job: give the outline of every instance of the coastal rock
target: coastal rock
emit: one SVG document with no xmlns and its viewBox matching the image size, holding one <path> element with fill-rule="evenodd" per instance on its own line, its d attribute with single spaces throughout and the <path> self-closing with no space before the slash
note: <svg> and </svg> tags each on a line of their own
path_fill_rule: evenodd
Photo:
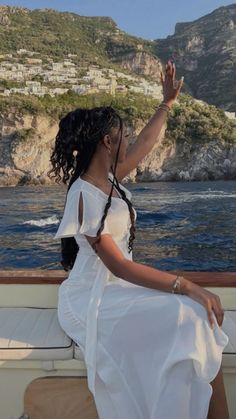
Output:
<svg viewBox="0 0 236 419">
<path fill-rule="evenodd" d="M 212 141 L 206 144 L 202 143 L 195 143 L 189 144 L 188 142 L 169 144 L 165 136 L 162 136 L 151 151 L 138 166 L 137 169 L 133 170 L 125 179 L 125 181 L 138 182 L 163 181 L 190 181 L 223 180 L 236 179 L 236 144 L 232 144 L 230 148 L 219 140 Z"/>
<path fill-rule="evenodd" d="M 39 115 L 37 116 L 27 114 L 23 116 L 18 114 L 10 113 L 6 116 L 1 115 L 0 120 L 1 135 L 0 140 L 0 186 L 15 186 L 19 184 L 43 184 L 51 183 L 46 175 L 46 171 L 49 170 L 49 162 L 52 144 L 58 129 L 58 124 L 47 117 Z"/>
<path fill-rule="evenodd" d="M 164 126 L 152 150 L 124 180 L 124 182 L 177 181 L 185 181 L 227 179 L 236 179 L 236 145 L 225 142 L 216 138 L 206 143 L 197 141 L 190 143 L 186 141 L 170 141 L 166 134 L 166 126 Z M 0 115 L 0 122 L 1 133 L 0 142 L 0 186 L 12 186 L 28 184 L 41 185 L 39 184 L 55 185 L 55 180 L 48 179 L 47 172 L 51 167 L 50 162 L 50 156 L 53 148 L 58 127 L 58 122 L 45 115 L 33 115 L 10 112 L 6 115 Z M 135 142 L 138 135 L 147 122 L 136 120 L 133 126 L 130 126 L 130 145 Z"/>
</svg>

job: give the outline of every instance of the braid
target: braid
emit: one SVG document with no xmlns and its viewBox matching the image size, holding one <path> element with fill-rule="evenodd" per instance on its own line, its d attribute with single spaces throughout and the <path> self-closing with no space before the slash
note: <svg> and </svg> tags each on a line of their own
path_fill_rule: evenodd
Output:
<svg viewBox="0 0 236 419">
<path fill-rule="evenodd" d="M 116 187 L 120 193 L 123 200 L 127 203 L 130 214 L 131 224 L 130 229 L 130 233 L 128 245 L 128 252 L 130 253 L 133 249 L 133 242 L 135 238 L 135 233 L 136 229 L 135 224 L 135 215 L 131 201 L 128 199 L 124 190 L 120 188 L 119 183 L 117 179 L 113 173 L 115 179 Z M 107 202 L 104 209 L 104 213 L 103 216 L 101 220 L 101 225 L 98 231 L 97 232 L 97 238 L 96 242 L 94 242 L 92 246 L 94 249 L 97 254 L 97 251 L 96 244 L 100 241 L 101 237 L 101 233 L 104 227 L 104 223 L 108 213 L 108 209 L 110 208 L 111 204 L 113 185 L 112 187 Z"/>
<path fill-rule="evenodd" d="M 133 249 L 133 242 L 135 238 L 135 233 L 136 229 L 135 222 L 135 215 L 134 211 L 133 206 L 130 200 L 128 199 L 124 190 L 120 188 L 119 183 L 115 175 L 113 173 L 116 184 L 116 186 L 121 195 L 123 200 L 127 203 L 130 214 L 131 223 L 130 230 L 130 235 L 129 239 L 128 248 L 129 254 Z"/>
</svg>

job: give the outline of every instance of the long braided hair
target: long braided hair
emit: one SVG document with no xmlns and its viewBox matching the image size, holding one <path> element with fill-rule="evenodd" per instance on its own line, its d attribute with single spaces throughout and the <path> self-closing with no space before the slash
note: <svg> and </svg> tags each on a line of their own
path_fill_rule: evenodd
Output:
<svg viewBox="0 0 236 419">
<path fill-rule="evenodd" d="M 97 239 L 93 245 L 93 249 L 97 254 L 97 249 L 96 244 L 101 240 L 101 233 L 104 227 L 104 222 L 107 216 L 111 204 L 112 192 L 115 185 L 120 194 L 122 199 L 127 203 L 130 215 L 131 224 L 129 233 L 128 250 L 129 254 L 133 249 L 133 242 L 135 238 L 135 215 L 131 201 L 128 199 L 124 190 L 120 188 L 119 183 L 115 175 L 123 129 L 123 122 L 119 114 L 110 106 L 106 106 L 89 109 L 78 108 L 65 115 L 59 122 L 59 130 L 56 136 L 55 146 L 50 158 L 53 168 L 46 173 L 51 178 L 55 178 L 56 182 L 60 183 L 61 179 L 65 185 L 69 179 L 67 193 L 75 180 L 87 170 L 94 154 L 98 143 L 105 135 L 110 133 L 111 129 L 115 127 L 119 127 L 120 138 L 114 166 L 110 166 L 113 175 L 112 186 L 107 202 L 104 209 L 104 213 L 101 219 L 101 224 L 97 232 Z M 61 263 L 65 271 L 72 269 L 79 249 L 79 247 L 74 237 L 61 238 L 61 254 L 62 258 Z M 60 176 L 61 169 L 63 173 L 63 177 Z"/>
</svg>

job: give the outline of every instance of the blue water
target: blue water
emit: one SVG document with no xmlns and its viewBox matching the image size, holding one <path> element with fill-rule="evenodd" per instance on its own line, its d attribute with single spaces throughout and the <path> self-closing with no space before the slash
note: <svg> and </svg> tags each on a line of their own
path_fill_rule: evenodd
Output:
<svg viewBox="0 0 236 419">
<path fill-rule="evenodd" d="M 133 259 L 138 262 L 144 263 L 162 270 L 209 271 L 227 271 L 236 272 L 236 181 L 210 181 L 208 182 L 162 182 L 131 184 L 124 184 L 133 194 L 133 203 L 137 211 L 136 238 L 134 242 Z M 60 241 L 53 240 L 61 218 L 64 206 L 66 186 L 25 186 L 0 188 L 1 205 L 0 210 L 0 269 L 20 269 L 24 268 L 53 269 L 62 269 L 60 262 Z"/>
</svg>

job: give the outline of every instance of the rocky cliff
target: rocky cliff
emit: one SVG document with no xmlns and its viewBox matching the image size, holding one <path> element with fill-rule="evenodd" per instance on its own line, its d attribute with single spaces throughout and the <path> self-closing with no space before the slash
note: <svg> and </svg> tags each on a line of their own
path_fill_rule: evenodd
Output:
<svg viewBox="0 0 236 419">
<path fill-rule="evenodd" d="M 134 73 L 141 75 L 149 76 L 157 82 L 161 81 L 160 80 L 160 70 L 162 69 L 162 65 L 161 61 L 157 58 L 143 51 L 131 51 L 133 52 L 124 53 L 117 57 L 113 57 L 113 62 L 115 62 L 124 68 Z"/>
<path fill-rule="evenodd" d="M 236 144 L 229 147 L 226 143 L 223 143 L 217 139 L 211 141 L 205 144 L 198 144 L 196 143 L 192 145 L 185 141 L 181 143 L 170 144 L 166 143 L 166 139 L 164 138 L 154 146 L 153 150 L 143 160 L 139 165 L 137 169 L 130 173 L 126 180 L 139 182 L 160 181 L 198 181 L 228 179 L 236 179 Z"/>
<path fill-rule="evenodd" d="M 1 137 L 0 138 L 0 186 L 14 186 L 19 184 L 32 183 L 47 183 L 46 171 L 49 169 L 49 161 L 52 143 L 58 128 L 58 124 L 51 120 L 47 116 L 24 114 L 10 113 L 7 115 L 1 115 L 0 120 Z"/>
<path fill-rule="evenodd" d="M 189 91 L 195 98 L 199 98 L 207 102 L 226 110 L 236 112 L 236 3 L 228 6 L 222 7 L 203 17 L 193 22 L 181 23 L 176 24 L 175 32 L 173 36 L 169 36 L 165 39 L 157 39 L 154 43 L 154 51 L 157 56 L 165 61 L 172 56 L 175 60 L 179 74 L 185 76 L 185 82 L 188 87 Z"/>
<path fill-rule="evenodd" d="M 232 179 L 236 179 L 236 142 L 228 142 L 214 134 L 209 141 L 202 141 L 196 138 L 189 141 L 188 137 L 174 139 L 172 132 L 165 127 L 152 151 L 140 163 L 137 168 L 130 173 L 123 181 L 158 181 Z M 13 186 L 27 184 L 55 184 L 48 178 L 46 174 L 50 167 L 50 156 L 58 128 L 58 122 L 46 115 L 15 112 L 9 112 L 0 115 L 0 127 L 1 131 L 0 144 L 0 186 Z M 147 121 L 137 119 L 130 129 L 130 145 L 134 142 Z"/>
</svg>

